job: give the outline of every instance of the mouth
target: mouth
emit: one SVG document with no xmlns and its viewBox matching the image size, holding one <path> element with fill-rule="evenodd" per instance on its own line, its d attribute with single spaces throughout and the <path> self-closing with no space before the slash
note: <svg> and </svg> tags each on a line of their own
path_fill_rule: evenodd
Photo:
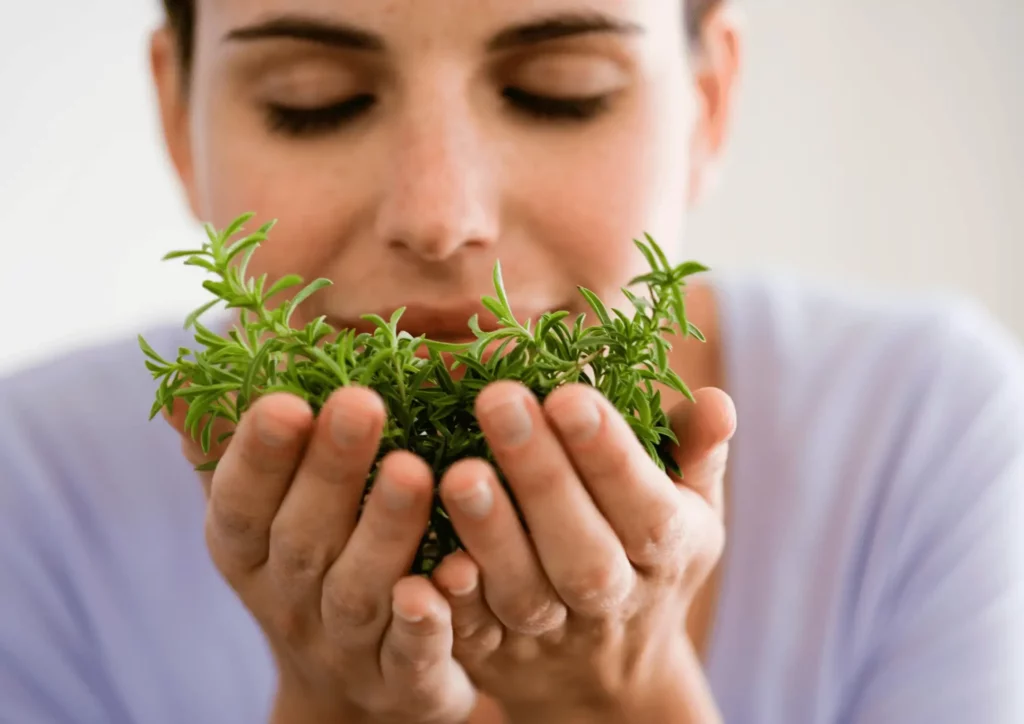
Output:
<svg viewBox="0 0 1024 724">
<path fill-rule="evenodd" d="M 405 308 L 397 323 L 398 332 L 404 331 L 414 337 L 422 336 L 431 341 L 452 344 L 469 344 L 478 340 L 468 322 L 475 314 L 480 330 L 486 333 L 504 328 L 495 315 L 479 302 L 475 303 L 447 306 L 436 306 L 412 304 L 377 308 L 373 313 L 387 321 L 398 308 Z M 338 317 L 331 320 L 331 325 L 336 329 L 350 329 L 358 333 L 373 333 L 377 327 L 375 323 L 367 319 L 348 317 Z M 543 311 L 520 312 L 512 310 L 516 317 L 524 325 L 527 319 L 538 320 Z M 482 358 L 487 359 L 494 354 L 505 340 L 493 340 L 482 353 Z M 415 351 L 418 357 L 428 357 L 430 352 L 424 344 Z M 451 352 L 443 352 L 441 356 L 450 363 L 453 358 Z M 506 345 L 506 353 L 514 347 L 514 342 Z"/>
<path fill-rule="evenodd" d="M 488 310 L 480 304 L 471 304 L 443 307 L 410 304 L 378 309 L 372 313 L 388 321 L 397 309 L 405 307 L 397 323 L 398 332 L 404 331 L 414 337 L 424 336 L 433 341 L 458 343 L 475 340 L 475 336 L 469 325 L 469 320 L 476 314 L 481 331 L 487 332 L 502 328 L 496 317 Z M 361 318 L 342 317 L 332 320 L 332 326 L 338 329 L 351 329 L 358 333 L 372 333 L 378 326 L 372 321 Z"/>
</svg>

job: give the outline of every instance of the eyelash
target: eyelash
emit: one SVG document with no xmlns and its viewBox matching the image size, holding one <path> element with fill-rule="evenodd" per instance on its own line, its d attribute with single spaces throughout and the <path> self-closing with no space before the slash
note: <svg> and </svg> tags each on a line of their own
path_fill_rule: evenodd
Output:
<svg viewBox="0 0 1024 724">
<path fill-rule="evenodd" d="M 297 108 L 274 104 L 267 105 L 268 124 L 272 132 L 294 137 L 322 135 L 337 129 L 369 110 L 377 102 L 373 95 L 363 94 L 332 105 L 315 108 Z M 537 95 L 509 86 L 502 93 L 503 98 L 517 112 L 535 119 L 551 122 L 585 122 L 599 115 L 608 108 L 608 96 L 600 96 L 577 98 L 559 98 Z"/>
<path fill-rule="evenodd" d="M 596 117 L 608 108 L 608 97 L 603 95 L 577 98 L 559 98 L 532 94 L 517 88 L 510 87 L 505 89 L 502 94 L 504 98 L 516 111 L 537 119 L 558 122 L 583 122 Z"/>
<path fill-rule="evenodd" d="M 267 106 L 269 127 L 272 132 L 298 137 L 323 134 L 331 131 L 354 119 L 371 108 L 377 100 L 370 94 L 362 94 L 332 105 L 315 108 L 296 108 L 274 104 Z"/>
</svg>

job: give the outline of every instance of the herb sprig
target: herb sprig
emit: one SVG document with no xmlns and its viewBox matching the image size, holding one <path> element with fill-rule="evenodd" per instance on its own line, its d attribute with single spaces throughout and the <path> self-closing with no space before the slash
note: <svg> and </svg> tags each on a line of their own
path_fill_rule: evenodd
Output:
<svg viewBox="0 0 1024 724">
<path fill-rule="evenodd" d="M 185 428 L 207 453 L 212 449 L 214 422 L 223 419 L 235 425 L 256 398 L 278 390 L 302 397 L 317 414 L 335 389 L 356 384 L 375 390 L 383 400 L 388 414 L 376 462 L 395 449 L 410 450 L 431 464 L 437 481 L 452 463 L 471 456 L 495 462 L 473 413 L 475 398 L 486 385 L 497 380 L 518 380 L 542 400 L 562 384 L 581 383 L 596 387 L 628 421 L 635 435 L 661 469 L 679 472 L 668 450 L 677 441 L 669 425 L 657 386 L 664 385 L 694 400 L 685 382 L 669 367 L 670 334 L 705 340 L 701 332 L 687 319 L 683 291 L 688 276 L 708 269 L 692 261 L 673 266 L 650 235 L 634 242 L 651 267 L 649 272 L 630 281 L 629 286 L 644 285 L 646 296 L 622 289 L 633 308 L 632 315 L 606 305 L 589 289 L 578 287 L 595 317 L 591 325 L 582 313 L 568 324 L 569 311 L 551 311 L 523 324 L 513 314 L 503 283 L 500 262 L 493 269 L 494 296 L 483 297 L 482 304 L 499 322 L 496 330 L 483 332 L 475 315 L 466 322 L 476 341 L 456 344 L 415 337 L 398 328 L 404 308 L 396 310 L 388 320 L 372 314 L 362 317 L 374 325 L 372 333 L 333 329 L 322 316 L 298 328 L 290 324 L 298 305 L 332 282 L 320 278 L 306 285 L 297 274 L 275 279 L 246 277 L 250 258 L 267 239 L 275 221 L 243 237 L 243 226 L 255 215 L 242 215 L 221 231 L 205 224 L 208 240 L 199 248 L 168 253 L 164 260 L 179 259 L 212 275 L 202 285 L 214 298 L 188 315 L 184 327 L 193 330 L 197 348 L 180 347 L 174 360 L 165 359 L 140 335 L 138 340 L 153 379 L 159 382 L 149 419 L 181 398 L 189 402 Z M 436 493 L 434 508 L 412 571 L 424 574 L 461 544 Z M 237 321 L 224 337 L 201 323 L 199 317 L 219 305 L 239 312 Z M 289 300 L 270 309 L 269 300 L 292 289 Z M 366 482 L 366 493 L 372 488 L 376 465 Z M 230 431 L 218 436 L 218 444 L 232 436 Z M 200 467 L 214 469 L 216 461 Z"/>
</svg>

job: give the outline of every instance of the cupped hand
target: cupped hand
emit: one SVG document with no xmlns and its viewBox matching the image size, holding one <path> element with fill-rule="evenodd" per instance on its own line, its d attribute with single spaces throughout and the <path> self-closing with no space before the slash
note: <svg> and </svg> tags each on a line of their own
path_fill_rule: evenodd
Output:
<svg viewBox="0 0 1024 724">
<path fill-rule="evenodd" d="M 453 660 L 450 609 L 445 599 L 427 579 L 407 575 L 428 520 L 433 493 L 432 471 L 422 460 L 408 453 L 393 453 L 384 459 L 362 515 L 358 515 L 367 477 L 377 453 L 385 415 L 382 401 L 369 389 L 347 388 L 336 391 L 317 418 L 301 398 L 279 393 L 260 398 L 243 417 L 228 444 L 209 453 L 220 460 L 214 473 L 200 473 L 207 495 L 206 540 L 214 564 L 260 624 L 278 661 L 280 680 L 275 721 L 329 722 L 426 722 L 444 724 L 466 721 L 475 703 L 475 691 L 461 666 Z M 185 456 L 197 466 L 210 459 L 183 429 L 186 409 L 182 403 L 168 419 L 182 433 Z"/>
<path fill-rule="evenodd" d="M 696 710 L 712 711 L 698 663 L 684 624 L 695 595 L 717 563 L 724 546 L 722 487 L 729 441 L 735 429 L 735 410 L 727 394 L 709 387 L 696 393 L 697 404 L 683 403 L 669 415 L 680 445 L 674 452 L 683 473 L 681 480 L 665 474 L 649 457 L 620 413 L 592 388 L 578 384 L 556 390 L 542 405 L 518 383 L 500 382 L 487 387 L 479 396 L 476 414 L 524 519 L 525 528 L 491 466 L 480 460 L 460 461 L 447 472 L 441 483 L 441 494 L 465 549 L 446 558 L 432 576 L 453 608 L 454 653 L 479 688 L 503 704 L 514 721 L 602 721 L 610 711 L 627 720 L 650 720 L 660 695 L 679 696 Z M 677 708 L 672 721 L 688 721 Z M 693 691 L 679 691 L 690 680 Z"/>
</svg>

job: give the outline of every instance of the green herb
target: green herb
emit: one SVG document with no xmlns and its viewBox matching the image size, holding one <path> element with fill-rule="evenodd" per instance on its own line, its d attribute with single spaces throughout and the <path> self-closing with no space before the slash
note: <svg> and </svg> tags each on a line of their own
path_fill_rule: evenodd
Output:
<svg viewBox="0 0 1024 724">
<path fill-rule="evenodd" d="M 679 474 L 668 448 L 676 441 L 662 407 L 658 383 L 694 399 L 686 385 L 668 365 L 669 335 L 692 336 L 704 341 L 700 331 L 687 320 L 682 290 L 687 276 L 707 269 L 694 261 L 672 266 L 650 235 L 634 242 L 650 264 L 650 272 L 630 281 L 647 289 L 644 297 L 623 289 L 634 310 L 632 315 L 607 307 L 591 290 L 579 288 L 597 320 L 588 326 L 584 314 L 567 324 L 568 311 L 553 311 L 523 325 L 510 310 L 498 262 L 493 270 L 494 297 L 483 297 L 482 304 L 497 318 L 500 329 L 482 332 L 476 316 L 466 321 L 476 341 L 453 345 L 399 332 L 400 308 L 389 319 L 365 315 L 375 326 L 373 333 L 333 329 L 322 316 L 297 329 L 290 322 L 298 305 L 331 282 L 320 278 L 303 287 L 303 279 L 292 274 L 273 281 L 245 276 L 249 260 L 275 224 L 270 222 L 252 234 L 236 238 L 254 214 L 245 214 L 220 232 L 206 224 L 208 240 L 199 249 L 170 252 L 163 259 L 179 259 L 212 275 L 202 285 L 215 297 L 187 316 L 184 327 L 193 330 L 197 349 L 180 348 L 173 362 L 162 358 L 140 335 L 139 342 L 154 380 L 160 381 L 149 419 L 181 397 L 189 403 L 186 427 L 207 453 L 212 448 L 213 423 L 220 418 L 235 424 L 257 397 L 280 390 L 306 399 L 316 414 L 336 388 L 356 384 L 376 390 L 386 405 L 387 419 L 377 461 L 395 449 L 410 450 L 431 464 L 438 482 L 450 464 L 471 456 L 495 462 L 473 413 L 476 395 L 494 380 L 518 380 L 542 400 L 561 384 L 580 383 L 594 386 L 625 416 L 641 444 L 660 467 Z M 438 496 L 413 571 L 426 573 L 460 544 Z M 224 337 L 203 325 L 198 318 L 217 305 L 239 310 L 238 321 Z M 269 299 L 286 290 L 297 290 L 288 301 L 268 309 Z M 365 487 L 370 491 L 376 471 L 375 465 Z M 489 355 L 484 351 L 497 344 L 497 351 Z M 429 355 L 415 354 L 423 346 Z M 450 373 L 461 366 L 462 376 Z M 201 468 L 214 469 L 215 461 Z"/>
</svg>

